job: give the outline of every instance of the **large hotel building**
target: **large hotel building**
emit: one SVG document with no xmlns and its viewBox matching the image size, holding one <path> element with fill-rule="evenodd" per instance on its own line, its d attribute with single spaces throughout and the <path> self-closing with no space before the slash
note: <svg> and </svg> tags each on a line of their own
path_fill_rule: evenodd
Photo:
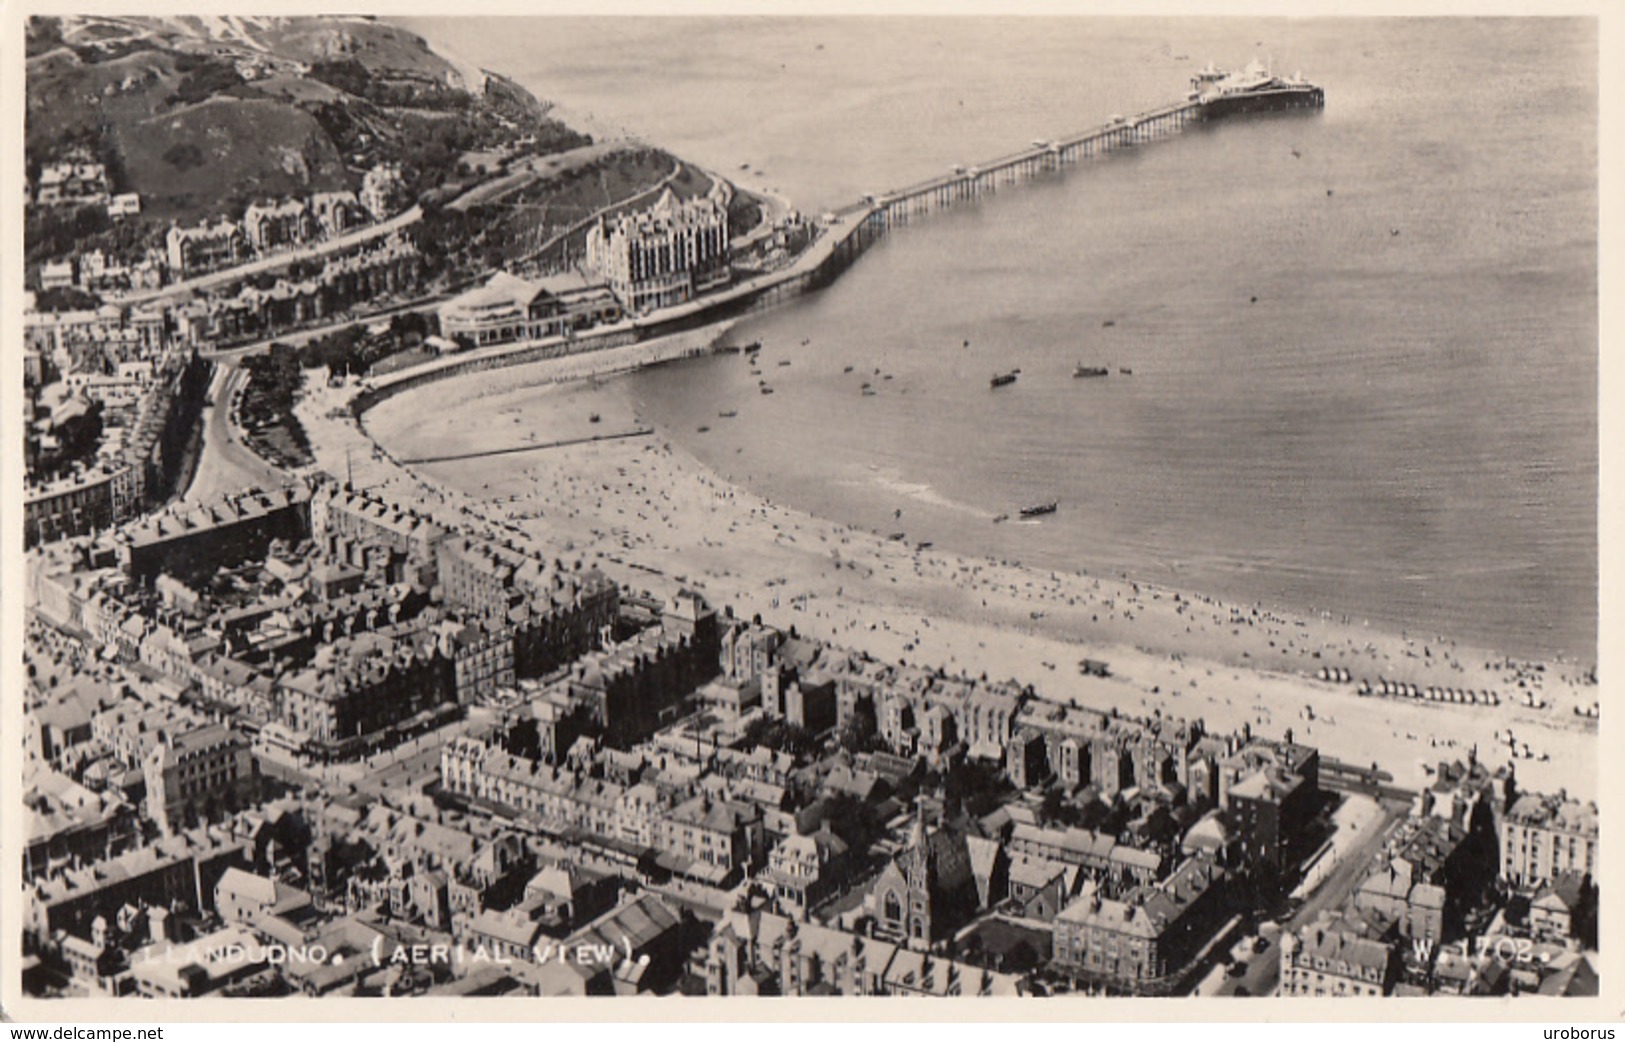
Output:
<svg viewBox="0 0 1625 1042">
<path fill-rule="evenodd" d="M 697 295 L 727 284 L 731 278 L 727 205 L 728 188 L 718 180 L 705 196 L 681 201 L 667 188 L 650 208 L 605 219 L 589 229 L 586 246 L 588 267 L 605 280 L 628 312 L 641 313 L 686 302 Z"/>
</svg>

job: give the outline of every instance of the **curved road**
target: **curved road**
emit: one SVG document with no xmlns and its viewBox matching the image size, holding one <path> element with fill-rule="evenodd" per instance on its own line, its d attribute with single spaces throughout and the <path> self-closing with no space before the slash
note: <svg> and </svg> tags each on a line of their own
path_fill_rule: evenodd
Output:
<svg viewBox="0 0 1625 1042">
<path fill-rule="evenodd" d="M 233 402 L 245 382 L 246 372 L 228 361 L 219 361 L 210 389 L 210 404 L 203 409 L 203 441 L 197 469 L 182 501 L 189 504 L 204 502 L 223 494 L 256 486 L 270 488 L 281 487 L 288 479 L 288 474 L 259 457 L 243 443 L 232 422 Z"/>
</svg>

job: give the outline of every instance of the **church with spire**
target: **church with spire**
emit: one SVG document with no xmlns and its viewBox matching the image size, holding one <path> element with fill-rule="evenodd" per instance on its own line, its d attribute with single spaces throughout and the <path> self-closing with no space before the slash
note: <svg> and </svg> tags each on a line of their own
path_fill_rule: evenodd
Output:
<svg viewBox="0 0 1625 1042">
<path fill-rule="evenodd" d="M 939 824 L 934 827 L 927 824 L 923 804 L 919 806 L 906 844 L 882 871 L 869 897 L 868 908 L 876 935 L 915 950 L 926 950 L 974 916 L 978 906 L 978 894 L 965 836 Z"/>
</svg>

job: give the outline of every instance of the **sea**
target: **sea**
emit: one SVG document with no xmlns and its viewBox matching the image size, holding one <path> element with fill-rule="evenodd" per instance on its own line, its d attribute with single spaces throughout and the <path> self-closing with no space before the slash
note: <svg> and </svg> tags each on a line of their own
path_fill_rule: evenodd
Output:
<svg viewBox="0 0 1625 1042">
<path fill-rule="evenodd" d="M 940 547 L 1050 569 L 1114 575 L 1458 641 L 1516 656 L 1596 661 L 1598 608 L 1598 32 L 1595 20 L 1552 18 L 712 18 L 403 18 L 436 48 L 518 79 L 569 121 L 634 135 L 755 188 L 779 193 L 808 215 L 1180 98 L 1204 64 L 1235 68 L 1254 58 L 1324 86 L 1325 111 L 1223 120 L 1069 168 L 895 230 L 828 289 L 743 322 L 727 336 L 764 344 L 757 361 L 725 354 L 632 374 L 618 383 L 643 418 L 723 475 L 788 506 Z M 1023 522 L 1021 507 L 1054 501 L 1055 513 Z M 1107 378 L 1075 379 L 1077 365 L 1110 367 Z M 994 391 L 990 376 L 1017 368 L 1018 382 Z"/>
</svg>

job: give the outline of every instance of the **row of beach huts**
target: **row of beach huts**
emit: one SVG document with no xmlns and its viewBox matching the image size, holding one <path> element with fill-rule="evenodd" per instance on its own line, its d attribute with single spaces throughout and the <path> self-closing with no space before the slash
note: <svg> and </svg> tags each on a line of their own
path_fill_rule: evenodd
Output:
<svg viewBox="0 0 1625 1042">
<path fill-rule="evenodd" d="M 1374 682 L 1363 678 L 1358 682 L 1357 693 L 1362 696 L 1394 697 L 1451 704 L 1497 706 L 1502 702 L 1498 692 L 1418 685 L 1402 681 L 1379 678 Z M 1355 679 L 1350 671 L 1341 667 L 1320 667 L 1317 675 L 1320 680 L 1335 683 L 1352 683 Z M 1544 702 L 1532 705 L 1536 708 L 1544 708 Z"/>
</svg>

